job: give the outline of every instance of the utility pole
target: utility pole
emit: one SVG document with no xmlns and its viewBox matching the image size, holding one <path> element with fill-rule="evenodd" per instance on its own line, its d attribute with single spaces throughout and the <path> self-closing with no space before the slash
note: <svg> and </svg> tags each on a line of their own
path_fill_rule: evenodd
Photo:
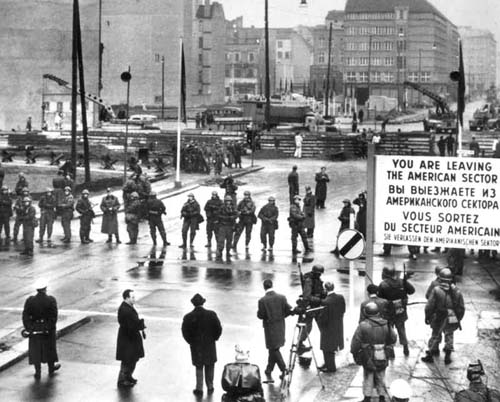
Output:
<svg viewBox="0 0 500 402">
<path fill-rule="evenodd" d="M 124 185 L 127 179 L 128 145 L 128 136 L 129 114 L 130 90 L 130 81 L 132 77 L 130 72 L 131 70 L 130 66 L 128 66 L 128 70 L 121 74 L 121 80 L 127 84 L 126 107 L 126 118 L 125 131 L 124 154 L 124 162 L 123 183 Z"/>
<path fill-rule="evenodd" d="M 331 55 L 332 35 L 333 25 L 330 21 L 329 30 L 328 55 L 327 79 L 326 80 L 326 92 L 325 103 L 326 109 L 325 114 L 325 118 L 329 118 L 329 108 L 330 86 L 330 81 L 331 59 Z"/>
<path fill-rule="evenodd" d="M 99 5 L 98 28 L 98 40 L 99 44 L 98 55 L 98 88 L 97 92 L 99 100 L 101 97 L 101 90 L 103 89 L 102 78 L 102 73 L 103 53 L 104 47 L 102 41 L 102 0 L 99 0 Z M 97 121 L 99 128 L 100 126 L 101 110 L 101 106 L 97 104 Z"/>
<path fill-rule="evenodd" d="M 163 55 L 161 59 L 162 67 L 162 96 L 161 117 L 162 121 L 164 118 L 164 106 L 165 98 L 164 93 L 165 87 L 164 89 L 165 79 L 165 73 L 164 75 L 165 69 L 165 59 Z"/>
<path fill-rule="evenodd" d="M 264 119 L 265 125 L 267 130 L 269 130 L 270 114 L 270 109 L 271 105 L 270 98 L 270 94 L 269 59 L 269 37 L 268 14 L 268 0 L 265 0 L 265 98 L 266 98 Z"/>
<path fill-rule="evenodd" d="M 76 147 L 77 137 L 77 64 L 77 36 L 76 27 L 78 15 L 77 10 L 78 4 L 78 0 L 73 0 L 73 25 L 72 48 L 72 80 L 71 103 L 71 158 L 73 179 L 76 180 L 76 171 L 77 151 Z"/>
<path fill-rule="evenodd" d="M 370 101 L 371 85 L 371 61 L 372 41 L 372 35 L 369 36 L 368 63 L 368 74 L 367 79 L 368 79 L 367 83 L 368 91 L 368 102 L 367 115 L 367 119 L 369 119 L 370 115 L 370 104 L 369 99 Z"/>
</svg>

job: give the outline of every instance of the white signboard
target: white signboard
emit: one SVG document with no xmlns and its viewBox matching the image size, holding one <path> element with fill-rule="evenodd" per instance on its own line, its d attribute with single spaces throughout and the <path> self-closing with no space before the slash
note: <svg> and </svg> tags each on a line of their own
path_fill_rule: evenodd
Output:
<svg viewBox="0 0 500 402">
<path fill-rule="evenodd" d="M 496 249 L 500 248 L 500 159 L 392 156 L 376 156 L 375 203 L 375 242 L 406 245 L 439 246 L 453 248 Z"/>
</svg>

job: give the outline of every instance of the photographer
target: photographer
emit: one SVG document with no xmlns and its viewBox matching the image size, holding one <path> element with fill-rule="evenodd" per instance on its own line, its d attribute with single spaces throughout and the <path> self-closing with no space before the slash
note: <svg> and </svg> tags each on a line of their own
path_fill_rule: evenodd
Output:
<svg viewBox="0 0 500 402">
<path fill-rule="evenodd" d="M 495 389 L 487 387 L 483 382 L 481 376 L 485 374 L 481 363 L 478 359 L 478 363 L 469 364 L 467 371 L 467 379 L 470 381 L 469 388 L 459 392 L 455 395 L 454 402 L 478 401 L 485 402 L 500 402 L 500 392 Z"/>
<path fill-rule="evenodd" d="M 307 309 L 320 307 L 322 300 L 326 297 L 326 293 L 323 287 L 323 281 L 321 280 L 321 276 L 324 272 L 324 267 L 321 265 L 314 265 L 311 271 L 305 274 L 303 280 L 303 289 L 302 298 L 299 303 L 304 310 Z M 302 332 L 298 347 L 298 355 L 310 350 L 310 347 L 306 347 L 303 342 L 306 340 L 312 329 L 312 321 L 318 317 L 318 312 L 306 313 L 303 319 L 305 326 L 305 330 Z"/>
</svg>

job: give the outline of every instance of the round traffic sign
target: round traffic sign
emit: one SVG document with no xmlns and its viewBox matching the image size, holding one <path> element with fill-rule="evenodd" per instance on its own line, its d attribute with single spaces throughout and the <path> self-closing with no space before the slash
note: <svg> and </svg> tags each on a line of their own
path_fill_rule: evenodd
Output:
<svg viewBox="0 0 500 402">
<path fill-rule="evenodd" d="M 347 259 L 352 260 L 356 259 L 360 257 L 364 251 L 365 247 L 365 241 L 363 235 L 359 231 L 352 229 L 346 229 L 339 233 L 337 240 L 337 247 L 340 255 Z"/>
</svg>

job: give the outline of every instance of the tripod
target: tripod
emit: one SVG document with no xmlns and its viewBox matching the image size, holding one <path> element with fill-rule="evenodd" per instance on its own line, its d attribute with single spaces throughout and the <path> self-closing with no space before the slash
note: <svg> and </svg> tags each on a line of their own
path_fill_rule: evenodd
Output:
<svg viewBox="0 0 500 402">
<path fill-rule="evenodd" d="M 280 386 L 280 391 L 281 399 L 283 400 L 287 397 L 291 383 L 294 369 L 298 355 L 298 348 L 303 332 L 307 329 L 305 328 L 306 324 L 300 321 L 303 315 L 300 315 L 294 330 L 294 333 L 292 343 L 290 350 L 289 360 L 287 369 L 283 376 Z M 318 377 L 320 381 L 322 389 L 324 389 L 324 385 L 321 377 L 320 372 L 309 335 L 307 335 L 306 339 L 310 348 L 312 357 L 314 361 L 316 368 Z M 322 309 L 323 307 L 313 309 L 309 309 L 306 311 L 307 313 L 318 310 Z"/>
</svg>

